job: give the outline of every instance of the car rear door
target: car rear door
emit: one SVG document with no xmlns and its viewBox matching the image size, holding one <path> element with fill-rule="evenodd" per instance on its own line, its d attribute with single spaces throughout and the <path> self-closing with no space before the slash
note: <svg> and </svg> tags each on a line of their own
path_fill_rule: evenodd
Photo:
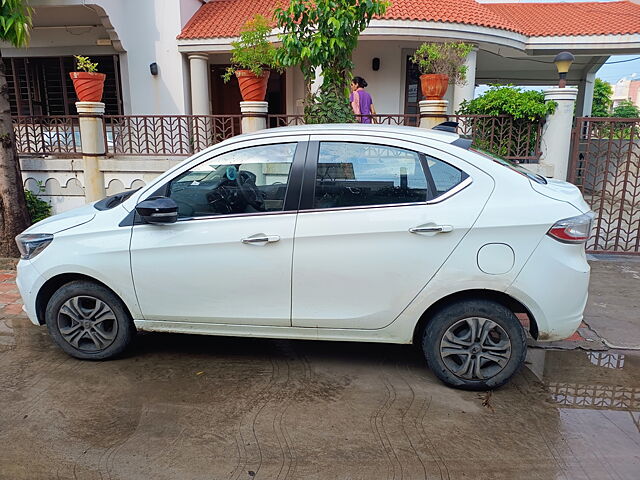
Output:
<svg viewBox="0 0 640 480">
<path fill-rule="evenodd" d="M 410 142 L 358 135 L 312 135 L 308 151 L 300 210 L 296 226 L 292 284 L 292 325 L 302 327 L 378 329 L 391 323 L 430 280 L 474 224 L 492 191 L 493 179 L 479 169 L 443 151 Z M 442 143 L 443 148 L 455 148 Z"/>
</svg>

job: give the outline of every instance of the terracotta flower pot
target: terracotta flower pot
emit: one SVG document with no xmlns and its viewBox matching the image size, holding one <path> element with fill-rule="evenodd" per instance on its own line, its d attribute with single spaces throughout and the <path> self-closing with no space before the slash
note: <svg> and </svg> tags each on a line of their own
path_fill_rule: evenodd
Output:
<svg viewBox="0 0 640 480">
<path fill-rule="evenodd" d="M 262 76 L 258 77 L 250 70 L 236 70 L 235 74 L 238 79 L 240 89 L 243 101 L 264 101 L 266 96 L 267 84 L 270 74 L 270 70 L 264 70 Z"/>
<path fill-rule="evenodd" d="M 78 72 L 70 72 L 70 76 L 73 82 L 74 87 L 79 101 L 94 102 L 100 102 L 102 99 L 106 75 L 102 73 Z"/>
<path fill-rule="evenodd" d="M 425 100 L 442 100 L 448 88 L 449 80 L 448 75 L 442 74 L 425 74 L 420 76 L 422 93 Z"/>
</svg>

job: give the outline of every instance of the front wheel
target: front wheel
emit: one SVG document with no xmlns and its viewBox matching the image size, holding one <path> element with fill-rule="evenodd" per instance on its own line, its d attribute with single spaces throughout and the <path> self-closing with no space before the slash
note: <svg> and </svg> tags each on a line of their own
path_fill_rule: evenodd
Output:
<svg viewBox="0 0 640 480">
<path fill-rule="evenodd" d="M 424 330 L 422 346 L 427 363 L 436 376 L 446 384 L 457 388 L 469 390 L 488 390 L 502 386 L 523 366 L 526 354 L 526 336 L 523 328 L 514 314 L 504 306 L 495 302 L 483 300 L 465 300 L 446 306 L 437 312 Z"/>
<path fill-rule="evenodd" d="M 130 343 L 135 333 L 135 328 L 128 312 L 122 301 L 112 291 L 101 285 L 88 281 L 74 281 L 63 286 L 53 294 L 48 303 L 45 314 L 46 323 L 51 336 L 57 345 L 69 355 L 82 359 L 102 360 L 114 357 L 123 352 Z"/>
</svg>

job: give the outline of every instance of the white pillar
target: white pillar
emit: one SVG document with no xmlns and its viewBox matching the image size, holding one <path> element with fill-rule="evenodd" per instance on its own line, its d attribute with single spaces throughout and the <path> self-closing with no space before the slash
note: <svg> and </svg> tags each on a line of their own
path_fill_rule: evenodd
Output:
<svg viewBox="0 0 640 480">
<path fill-rule="evenodd" d="M 104 157 L 105 153 L 104 121 L 103 117 L 105 110 L 105 104 L 101 102 L 76 102 L 77 111 L 80 117 L 79 122 L 83 159 L 85 199 L 87 203 L 99 200 L 106 197 L 104 181 L 104 175 L 99 166 L 100 158 Z"/>
<path fill-rule="evenodd" d="M 449 102 L 446 100 L 423 100 L 419 102 L 420 118 L 420 128 L 430 129 L 439 124 L 448 120 L 447 109 Z"/>
<path fill-rule="evenodd" d="M 467 68 L 466 83 L 463 85 L 454 85 L 453 104 L 453 114 L 457 111 L 464 100 L 471 101 L 474 97 L 475 85 L 476 79 L 477 57 L 477 46 L 468 55 L 465 61 Z"/>
<path fill-rule="evenodd" d="M 242 127 L 242 133 L 249 133 L 265 129 L 267 125 L 268 102 L 264 101 L 245 101 L 240 102 L 240 106 L 242 117 L 241 125 Z"/>
<path fill-rule="evenodd" d="M 596 74 L 597 73 L 593 72 L 591 73 L 587 73 L 584 80 L 581 84 L 579 90 L 576 112 L 577 116 L 592 116 L 593 97 Z"/>
<path fill-rule="evenodd" d="M 546 101 L 555 101 L 557 105 L 555 112 L 547 117 L 542 131 L 541 142 L 541 157 L 538 171 L 542 174 L 561 180 L 567 179 L 574 111 L 578 90 L 574 88 L 556 88 L 549 89 L 544 92 Z"/>
<path fill-rule="evenodd" d="M 190 67 L 191 104 L 192 115 L 208 115 L 211 113 L 210 100 L 209 72 L 208 55 L 197 53 L 188 55 Z"/>
</svg>

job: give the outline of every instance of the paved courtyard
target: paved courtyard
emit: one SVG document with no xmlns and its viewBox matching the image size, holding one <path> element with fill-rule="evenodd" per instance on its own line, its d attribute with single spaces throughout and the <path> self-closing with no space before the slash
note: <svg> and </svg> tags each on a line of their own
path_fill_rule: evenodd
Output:
<svg viewBox="0 0 640 480">
<path fill-rule="evenodd" d="M 11 270 L 0 271 L 0 479 L 308 479 L 637 479 L 640 468 L 640 351 L 610 347 L 640 347 L 639 297 L 640 261 L 592 261 L 593 275 L 591 296 L 584 325 L 574 338 L 543 349 L 531 344 L 526 367 L 508 386 L 490 393 L 461 392 L 442 386 L 426 368 L 418 351 L 410 346 L 221 338 L 163 334 L 140 334 L 130 355 L 108 362 L 83 362 L 68 357 L 53 345 L 45 329 L 32 326 L 22 313 Z"/>
</svg>

